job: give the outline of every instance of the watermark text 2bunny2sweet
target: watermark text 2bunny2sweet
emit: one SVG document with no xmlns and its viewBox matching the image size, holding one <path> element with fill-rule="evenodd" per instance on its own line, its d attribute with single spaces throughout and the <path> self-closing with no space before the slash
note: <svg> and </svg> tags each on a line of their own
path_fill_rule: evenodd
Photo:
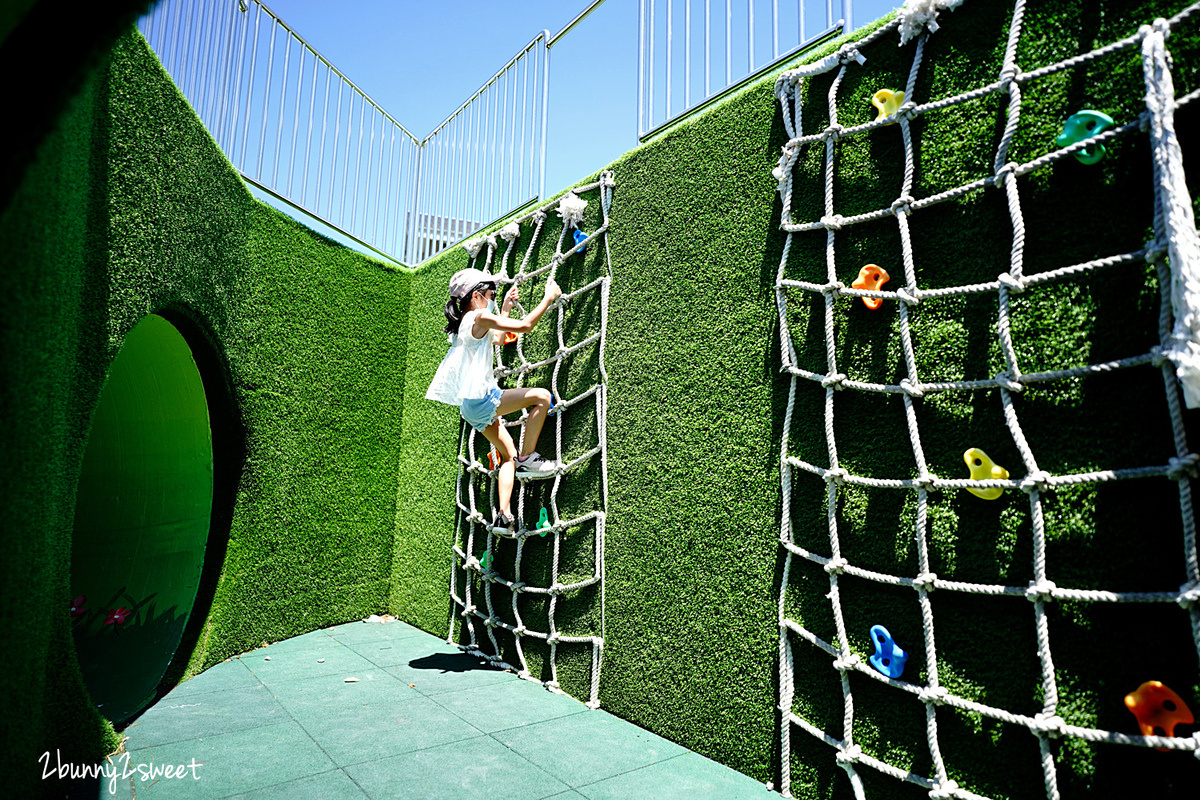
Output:
<svg viewBox="0 0 1200 800">
<path fill-rule="evenodd" d="M 111 756 L 102 763 L 81 765 L 62 761 L 61 752 L 56 749 L 55 756 L 56 765 L 51 765 L 51 754 L 47 750 L 38 759 L 43 765 L 42 778 L 74 779 L 102 777 L 108 779 L 111 792 L 115 794 L 117 781 L 136 777 L 143 782 L 153 780 L 190 778 L 199 781 L 198 768 L 204 764 L 191 758 L 191 764 L 157 764 L 153 762 L 130 765 L 130 753 L 120 753 L 114 760 Z"/>
</svg>

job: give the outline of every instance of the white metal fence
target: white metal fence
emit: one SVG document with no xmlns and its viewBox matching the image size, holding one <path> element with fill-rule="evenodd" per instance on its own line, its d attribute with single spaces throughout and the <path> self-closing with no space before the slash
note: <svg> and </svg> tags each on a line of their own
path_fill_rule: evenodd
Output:
<svg viewBox="0 0 1200 800">
<path fill-rule="evenodd" d="M 386 255 L 399 255 L 409 251 L 414 235 L 407 210 L 413 207 L 420 145 L 417 139 L 258 0 L 163 0 L 141 19 L 140 29 L 225 154 L 247 179 Z"/>
<path fill-rule="evenodd" d="M 666 128 L 686 114 L 716 100 L 824 40 L 851 29 L 852 0 L 761 0 L 756 4 L 754 0 L 639 0 L 638 137 L 643 141 Z"/>
<path fill-rule="evenodd" d="M 379 253 L 405 263 L 418 263 L 488 224 L 546 195 L 545 177 L 551 49 L 606 0 L 593 0 L 557 34 L 542 31 L 423 140 L 415 137 L 259 0 L 162 0 L 140 22 L 139 28 L 227 157 L 249 182 L 310 214 Z M 819 41 L 850 27 L 850 0 L 799 0 L 795 2 L 736 0 L 639 0 L 638 133 L 644 139 Z"/>
</svg>

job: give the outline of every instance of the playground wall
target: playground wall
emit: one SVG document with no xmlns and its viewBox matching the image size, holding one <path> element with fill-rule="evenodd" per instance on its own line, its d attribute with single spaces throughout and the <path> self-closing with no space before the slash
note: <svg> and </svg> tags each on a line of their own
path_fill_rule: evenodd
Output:
<svg viewBox="0 0 1200 800">
<path fill-rule="evenodd" d="M 143 314 L 162 311 L 184 331 L 214 382 L 221 455 L 205 598 L 167 683 L 266 643 L 385 610 L 439 636 L 452 629 L 448 590 L 460 427 L 456 411 L 422 399 L 446 346 L 441 312 L 448 277 L 469 262 L 458 247 L 411 271 L 388 266 L 334 244 L 253 199 L 137 34 L 120 37 L 41 143 L 0 223 L 4 441 L 0 495 L 9 509 L 0 600 L 14 657 L 5 673 L 0 725 L 24 795 L 55 791 L 38 778 L 37 755 L 55 747 L 78 762 L 100 759 L 119 737 L 89 704 L 72 650 L 66 612 L 75 480 L 103 378 L 125 335 Z M 609 500 L 601 701 L 604 709 L 763 781 L 779 781 L 778 592 L 781 579 L 779 457 L 788 382 L 781 374 L 774 282 L 783 246 L 773 168 L 786 137 L 770 76 L 618 159 L 609 244 L 613 282 L 607 344 Z M 1200 700 L 1200 670 L 1181 608 L 1058 603 L 1050 610 L 1064 715 L 1071 723 L 1136 733 L 1120 699 L 1144 680 L 1158 679 Z M 1048 503 L 1054 581 L 1079 588 L 1173 591 L 1183 582 L 1178 496 L 1174 483 L 1147 479 L 1061 490 Z M 1027 274 L 1140 248 L 1151 238 L 1150 152 L 1144 137 L 1126 138 L 1091 169 L 1068 159 L 1025 179 Z M 1162 462 L 1173 454 L 1160 374 L 1147 367 L 1028 390 L 1015 401 L 1042 468 L 1055 474 Z M 1143 353 L 1157 341 L 1157 290 L 1152 267 L 1104 273 L 1016 301 L 1012 333 L 1028 370 Z M 943 683 L 965 696 L 1031 714 L 1041 708 L 1032 609 L 1023 599 L 935 595 Z M 989 504 L 958 490 L 935 495 L 930 514 L 932 571 L 945 578 L 1022 585 L 1031 579 L 1029 502 L 1017 491 Z M 1013 234 L 1002 192 L 989 188 L 911 219 L 922 286 L 992 280 L 1007 268 Z M 1043 81 L 1027 93 L 1014 162 L 1050 149 L 1065 117 L 1084 107 L 1129 120 L 1144 108 L 1141 64 L 1129 53 Z M 981 795 L 1018 798 L 1043 795 L 1035 736 L 973 714 L 939 713 L 950 776 Z M 944 18 L 928 44 L 917 98 L 949 95 L 996 80 L 1012 5 L 973 0 Z M 995 95 L 914 123 L 919 145 L 916 195 L 925 196 L 990 173 L 1006 102 Z M 992 294 L 921 306 L 913 323 L 921 369 L 954 380 L 990 377 L 1003 369 Z M 1146 796 L 1184 796 L 1197 771 L 1191 754 L 1064 743 L 1059 752 L 1064 797 L 1118 796 L 1136 775 Z M 1017 63 L 1047 64 L 1128 35 L 1175 3 L 1032 3 Z M 1011 469 L 1020 464 L 993 391 L 918 401 L 926 454 L 937 474 L 964 477 L 963 450 L 978 446 Z M 865 474 L 910 476 L 913 464 L 899 400 L 839 395 L 837 437 L 845 464 Z M 847 492 L 839 521 L 860 562 L 884 573 L 916 575 L 911 506 L 900 493 Z M 858 743 L 872 754 L 928 775 L 923 706 L 878 685 L 856 686 Z M 898 132 L 888 129 L 839 147 L 835 192 L 843 215 L 885 207 L 898 193 L 904 156 Z M 841 360 L 856 379 L 893 383 L 905 374 L 893 314 L 879 315 L 840 299 Z M 913 592 L 843 581 L 852 645 L 866 656 L 868 627 L 882 622 L 915 652 L 908 669 L 920 674 L 921 622 Z M 863 50 L 869 62 L 838 90 L 845 125 L 872 120 L 871 94 L 903 85 L 912 53 L 890 37 Z M 824 653 L 797 648 L 797 711 L 838 736 L 840 681 Z M 792 741 L 793 794 L 806 798 L 849 797 L 849 786 L 828 745 L 799 732 Z M 863 225 L 839 234 L 839 274 L 847 284 L 863 263 L 897 264 L 896 232 Z M 801 386 L 790 436 L 793 454 L 824 464 L 823 389 Z M 813 477 L 794 486 L 797 542 L 820 552 L 828 548 L 823 482 Z M 810 563 L 792 570 L 793 617 L 829 630 L 826 573 Z M 1200 85 L 1199 37 L 1192 31 L 1171 34 L 1177 96 Z M 802 155 L 800 219 L 823 214 L 823 147 Z M 788 274 L 824 281 L 824 238 L 793 246 Z M 821 299 L 790 320 L 804 355 L 822 354 Z M 832 74 L 811 80 L 803 113 L 820 130 Z M 860 769 L 873 795 L 925 797 L 926 791 Z M 568 670 L 563 687 L 582 698 L 585 675 Z M 1196 125 L 1193 104 L 1176 118 L 1183 139 Z M 543 242 L 557 238 L 552 215 Z"/>
</svg>

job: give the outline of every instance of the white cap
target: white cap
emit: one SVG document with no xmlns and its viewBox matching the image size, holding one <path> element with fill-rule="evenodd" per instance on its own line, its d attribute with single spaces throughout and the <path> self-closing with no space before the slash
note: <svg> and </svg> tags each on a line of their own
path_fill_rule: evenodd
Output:
<svg viewBox="0 0 1200 800">
<path fill-rule="evenodd" d="M 449 281 L 449 293 L 452 298 L 462 298 L 476 286 L 482 283 L 498 284 L 496 276 L 474 268 L 468 268 L 456 272 Z"/>
</svg>

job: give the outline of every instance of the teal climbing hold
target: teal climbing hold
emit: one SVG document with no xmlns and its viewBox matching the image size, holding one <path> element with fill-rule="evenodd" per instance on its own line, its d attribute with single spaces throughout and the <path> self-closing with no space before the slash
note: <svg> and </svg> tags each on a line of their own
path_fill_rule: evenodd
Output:
<svg viewBox="0 0 1200 800">
<path fill-rule="evenodd" d="M 1062 149 L 1098 135 L 1116 123 L 1112 118 L 1102 112 L 1091 110 L 1081 110 L 1067 119 L 1063 132 L 1056 139 L 1056 145 Z M 1107 151 L 1103 144 L 1094 144 L 1083 148 L 1073 154 L 1080 162 L 1086 165 L 1094 164 L 1103 158 Z"/>
<path fill-rule="evenodd" d="M 543 506 L 540 511 L 539 519 L 536 528 L 542 532 L 540 535 L 544 537 L 546 533 L 552 526 L 548 518 L 548 510 Z"/>
</svg>

